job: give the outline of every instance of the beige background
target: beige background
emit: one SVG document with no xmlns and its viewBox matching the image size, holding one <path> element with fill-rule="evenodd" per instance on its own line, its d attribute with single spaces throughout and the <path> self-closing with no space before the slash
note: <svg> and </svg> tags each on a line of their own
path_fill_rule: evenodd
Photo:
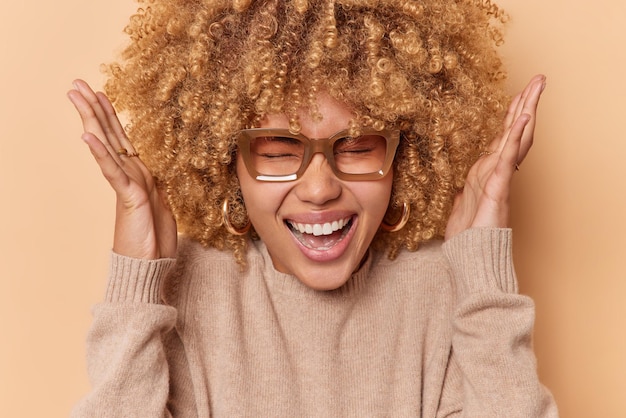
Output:
<svg viewBox="0 0 626 418">
<path fill-rule="evenodd" d="M 626 20 L 626 1 L 618 0 L 568 2 L 554 0 L 500 1 L 513 17 L 503 52 L 510 68 L 510 91 L 518 90 L 536 71 L 547 74 L 549 83 L 541 107 L 535 148 L 516 177 L 514 200 L 515 255 L 522 291 L 534 297 L 537 305 L 536 348 L 540 375 L 556 396 L 563 417 L 626 417 L 626 302 L 625 244 L 626 230 L 626 145 L 623 128 L 626 117 Z M 65 94 L 73 77 L 83 77 L 98 87 L 103 83 L 98 64 L 111 60 L 123 43 L 122 29 L 135 5 L 129 0 L 90 1 L 78 0 L 42 1 L 29 2 L 7 1 L 3 4 L 0 33 L 0 221 L 0 408 L 6 417 L 66 417 L 72 405 L 88 388 L 84 359 L 84 338 L 90 322 L 90 307 L 101 299 L 111 236 L 113 196 L 79 137 L 82 128 Z"/>
</svg>

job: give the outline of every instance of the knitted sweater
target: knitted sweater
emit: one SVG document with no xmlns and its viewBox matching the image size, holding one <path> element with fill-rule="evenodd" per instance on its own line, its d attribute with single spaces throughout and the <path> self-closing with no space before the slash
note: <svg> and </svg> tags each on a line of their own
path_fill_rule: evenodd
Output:
<svg viewBox="0 0 626 418">
<path fill-rule="evenodd" d="M 301 284 L 295 277 L 275 271 L 263 242 L 251 242 L 244 272 L 228 253 L 206 248 L 182 238 L 177 259 L 148 261 L 113 255 L 111 273 L 105 301 L 94 309 L 94 321 L 88 337 L 88 369 L 94 389 L 73 409 L 74 417 L 339 417 L 415 417 L 519 417 L 558 416 L 554 400 L 538 380 L 531 340 L 535 308 L 529 298 L 518 294 L 511 253 L 511 232 L 507 229 L 471 229 L 448 241 L 424 244 L 417 252 L 403 252 L 392 262 L 383 254 L 371 251 L 366 263 L 341 288 L 331 291 L 315 291 Z"/>
</svg>

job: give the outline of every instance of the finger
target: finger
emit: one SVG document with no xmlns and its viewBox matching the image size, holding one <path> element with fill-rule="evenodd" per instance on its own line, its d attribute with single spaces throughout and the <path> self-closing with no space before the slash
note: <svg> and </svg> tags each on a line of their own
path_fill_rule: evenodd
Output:
<svg viewBox="0 0 626 418">
<path fill-rule="evenodd" d="M 97 98 L 96 94 L 87 83 L 82 80 L 76 80 L 72 83 L 77 93 L 78 91 L 90 108 L 93 118 L 93 122 L 97 122 L 101 132 L 97 132 L 103 137 L 107 135 L 107 130 L 111 131 L 108 127 L 108 119 Z"/>
<path fill-rule="evenodd" d="M 508 132 L 514 121 L 516 117 L 516 113 L 519 102 L 521 101 L 522 94 L 521 92 L 515 96 L 511 102 L 507 110 L 507 113 L 505 117 L 503 125 L 504 127 L 504 132 Z"/>
<path fill-rule="evenodd" d="M 533 95 L 538 85 L 542 85 L 545 81 L 545 75 L 536 75 L 530 80 L 524 89 L 521 94 L 521 98 L 516 108 L 515 117 L 519 117 L 523 113 L 528 101 Z"/>
<path fill-rule="evenodd" d="M 96 136 L 91 133 L 84 133 L 81 138 L 86 143 L 100 168 L 102 173 L 116 193 L 123 193 L 124 189 L 128 186 L 130 182 L 128 177 L 120 165 L 120 162 L 111 153 L 103 143 Z"/>
<path fill-rule="evenodd" d="M 82 110 L 84 114 L 79 110 L 83 119 L 83 123 L 87 132 L 92 132 L 114 153 L 124 148 L 115 134 L 109 123 L 109 119 L 96 94 L 87 83 L 81 80 L 74 80 L 73 85 L 83 98 L 83 102 Z"/>
<path fill-rule="evenodd" d="M 497 174 L 505 179 L 509 180 L 512 176 L 518 164 L 520 164 L 519 156 L 522 139 L 525 129 L 531 119 L 530 115 L 526 114 L 521 114 L 512 126 L 503 148 L 500 154 L 496 169 Z"/>
<path fill-rule="evenodd" d="M 505 118 L 504 133 L 502 139 L 505 139 L 509 136 L 511 128 L 517 119 L 524 113 L 529 114 L 534 121 L 534 119 L 536 112 L 538 101 L 544 86 L 545 86 L 545 75 L 537 75 L 530 80 L 523 91 L 516 96 L 512 102 Z M 499 143 L 497 149 L 501 152 L 507 141 L 504 140 Z M 532 145 L 532 133 L 534 129 L 534 122 L 529 131 L 531 134 L 527 139 L 531 139 L 531 143 Z"/>
<path fill-rule="evenodd" d="M 513 98 L 507 110 L 503 124 L 503 128 L 502 135 L 494 139 L 490 144 L 488 148 L 494 152 L 501 152 L 503 146 L 510 132 L 511 127 L 515 121 L 516 117 L 518 116 L 517 113 L 518 106 L 522 99 L 522 91 Z"/>
<path fill-rule="evenodd" d="M 537 118 L 537 109 L 540 98 L 545 88 L 545 79 L 541 82 L 535 84 L 533 91 L 531 91 L 523 109 L 521 114 L 526 114 L 530 116 L 530 119 L 526 125 L 523 132 L 518 157 L 518 164 L 522 162 L 532 146 L 534 141 L 534 134 Z"/>
<path fill-rule="evenodd" d="M 107 117 L 109 126 L 111 127 L 113 134 L 118 141 L 121 148 L 126 148 L 131 155 L 137 153 L 128 138 L 112 104 L 106 95 L 99 91 L 96 96 Z"/>
<path fill-rule="evenodd" d="M 83 125 L 84 132 L 92 134 L 105 148 L 112 156 L 113 159 L 120 165 L 121 161 L 115 149 L 108 141 L 94 111 L 81 93 L 75 89 L 68 92 L 68 96 L 70 100 L 74 105 L 80 115 Z"/>
</svg>

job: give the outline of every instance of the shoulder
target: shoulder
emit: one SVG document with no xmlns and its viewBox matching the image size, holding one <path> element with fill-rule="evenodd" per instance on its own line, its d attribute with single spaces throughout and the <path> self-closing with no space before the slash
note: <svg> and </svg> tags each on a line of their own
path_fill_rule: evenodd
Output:
<svg viewBox="0 0 626 418">
<path fill-rule="evenodd" d="M 379 282 L 384 286 L 394 285 L 405 289 L 415 289 L 418 293 L 425 288 L 436 287 L 442 290 L 452 286 L 452 275 L 450 267 L 442 248 L 443 241 L 434 240 L 422 244 L 416 251 L 402 250 L 395 259 L 389 259 L 386 253 L 378 251 L 374 253 L 370 270 L 370 274 L 375 281 Z"/>
<path fill-rule="evenodd" d="M 433 240 L 421 244 L 416 251 L 403 250 L 398 253 L 397 257 L 393 259 L 389 259 L 383 251 L 376 252 L 375 259 L 375 266 L 387 269 L 389 268 L 394 269 L 409 268 L 417 266 L 429 266 L 440 269 L 448 269 L 448 262 L 443 250 L 443 241 L 439 240 Z"/>
<path fill-rule="evenodd" d="M 369 273 L 367 290 L 368 294 L 380 301 L 401 310 L 404 317 L 417 318 L 436 316 L 443 318 L 450 316 L 456 302 L 454 277 L 442 249 L 442 241 L 430 241 L 423 244 L 415 251 L 401 251 L 395 259 L 389 259 L 385 252 L 373 252 Z"/>
<path fill-rule="evenodd" d="M 177 266 L 185 269 L 202 267 L 205 268 L 217 267 L 219 266 L 223 267 L 228 264 L 236 264 L 233 254 L 229 251 L 216 249 L 211 247 L 206 247 L 197 241 L 186 236 L 180 236 L 178 241 Z"/>
<path fill-rule="evenodd" d="M 208 289 L 218 282 L 221 286 L 228 286 L 241 272 L 241 268 L 237 263 L 232 252 L 204 246 L 197 241 L 185 236 L 179 237 L 176 265 L 163 285 L 162 292 L 164 298 L 167 303 L 173 305 L 178 305 L 187 294 L 197 292 L 200 288 Z"/>
</svg>

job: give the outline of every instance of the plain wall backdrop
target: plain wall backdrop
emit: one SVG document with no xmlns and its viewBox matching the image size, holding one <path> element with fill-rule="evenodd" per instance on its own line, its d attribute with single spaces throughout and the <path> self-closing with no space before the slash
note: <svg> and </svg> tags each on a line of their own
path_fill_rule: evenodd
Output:
<svg viewBox="0 0 626 418">
<path fill-rule="evenodd" d="M 516 264 L 522 292 L 534 297 L 536 304 L 535 346 L 540 377 L 555 395 L 563 417 L 626 417 L 626 215 L 626 144 L 623 127 L 626 116 L 626 4 L 625 0 L 572 1 L 554 0 L 499 1 L 511 16 L 502 52 L 510 71 L 509 84 L 511 94 L 522 88 L 533 73 L 544 72 L 549 80 L 540 108 L 535 145 L 514 181 L 513 214 Z M 99 88 L 104 80 L 98 65 L 113 60 L 125 41 L 122 30 L 137 5 L 130 0 L 63 0 L 52 2 L 37 0 L 33 2 L 5 1 L 0 19 L 0 324 L 0 412 L 5 417 L 64 417 L 89 387 L 85 369 L 85 338 L 91 319 L 90 308 L 102 299 L 114 216 L 114 197 L 82 141 L 80 120 L 65 95 L 74 78 L 83 78 Z"/>
</svg>

